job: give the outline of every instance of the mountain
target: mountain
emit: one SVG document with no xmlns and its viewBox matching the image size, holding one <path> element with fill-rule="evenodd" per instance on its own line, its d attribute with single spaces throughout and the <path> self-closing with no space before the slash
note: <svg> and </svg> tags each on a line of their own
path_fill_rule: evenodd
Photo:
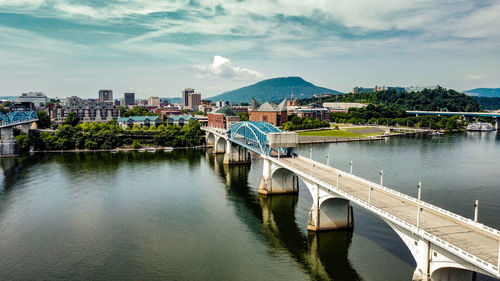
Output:
<svg viewBox="0 0 500 281">
<path fill-rule="evenodd" d="M 244 87 L 217 95 L 210 98 L 213 101 L 225 100 L 234 103 L 241 103 L 243 102 L 250 103 L 252 97 L 261 102 L 269 101 L 274 102 L 282 101 L 285 98 L 290 98 L 293 90 L 293 96 L 299 98 L 308 98 L 313 96 L 313 94 L 343 94 L 338 91 L 316 86 L 313 84 L 299 77 L 282 77 L 280 78 L 275 78 L 264 80 L 255 84 Z"/>
<path fill-rule="evenodd" d="M 500 88 L 475 88 L 477 89 L 473 89 L 465 91 L 464 92 L 464 93 L 470 96 L 489 97 L 500 97 Z"/>
</svg>

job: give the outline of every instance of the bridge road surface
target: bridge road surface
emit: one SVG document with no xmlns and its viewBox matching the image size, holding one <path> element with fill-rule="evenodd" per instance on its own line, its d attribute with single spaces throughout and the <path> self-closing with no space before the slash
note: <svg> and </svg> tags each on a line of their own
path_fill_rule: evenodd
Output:
<svg viewBox="0 0 500 281">
<path fill-rule="evenodd" d="M 422 206 L 423 210 L 420 216 L 420 228 L 437 237 L 457 247 L 494 265 L 498 264 L 498 258 L 500 237 L 452 218 L 446 216 L 437 212 Z M 406 199 L 376 188 L 371 191 L 371 204 L 415 226 L 417 225 L 417 204 Z M 368 203 L 368 194 L 369 184 L 341 175 L 338 188 Z M 336 187 L 337 181 L 337 173 L 335 169 L 322 166 L 314 165 L 313 177 Z M 274 158 L 280 162 L 292 167 L 292 161 L 294 169 L 298 169 L 310 175 L 312 164 L 306 160 L 295 157 L 296 158 Z"/>
</svg>

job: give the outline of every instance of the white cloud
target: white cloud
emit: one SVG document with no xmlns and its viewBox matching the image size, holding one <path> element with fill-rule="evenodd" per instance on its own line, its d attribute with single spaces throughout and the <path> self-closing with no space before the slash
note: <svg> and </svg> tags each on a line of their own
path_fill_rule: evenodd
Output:
<svg viewBox="0 0 500 281">
<path fill-rule="evenodd" d="M 227 58 L 221 56 L 215 55 L 212 64 L 204 65 L 194 65 L 193 68 L 197 77 L 200 78 L 221 78 L 237 80 L 254 80 L 261 79 L 265 76 L 263 74 L 257 71 L 246 68 L 237 67 L 232 65 L 231 61 Z"/>
<path fill-rule="evenodd" d="M 468 77 L 469 79 L 476 80 L 482 79 L 485 75 L 483 74 L 469 74 Z"/>
</svg>

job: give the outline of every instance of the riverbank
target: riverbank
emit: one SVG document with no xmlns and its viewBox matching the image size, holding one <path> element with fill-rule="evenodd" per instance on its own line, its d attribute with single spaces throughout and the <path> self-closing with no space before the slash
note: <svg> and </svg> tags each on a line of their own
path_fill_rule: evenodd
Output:
<svg viewBox="0 0 500 281">
<path fill-rule="evenodd" d="M 30 153 L 68 153 L 97 152 L 124 152 L 137 151 L 142 152 L 146 151 L 150 152 L 155 151 L 169 151 L 176 150 L 199 149 L 203 149 L 212 147 L 212 145 L 199 145 L 201 146 L 183 147 L 158 147 L 148 146 L 140 148 L 126 148 L 104 149 L 94 149 L 96 150 L 88 149 L 80 149 L 58 150 L 44 150 L 30 151 Z"/>
</svg>

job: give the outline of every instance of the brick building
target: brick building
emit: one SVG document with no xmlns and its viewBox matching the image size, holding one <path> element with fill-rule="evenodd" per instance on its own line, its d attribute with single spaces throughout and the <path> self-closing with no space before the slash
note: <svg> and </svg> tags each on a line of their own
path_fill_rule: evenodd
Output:
<svg viewBox="0 0 500 281">
<path fill-rule="evenodd" d="M 249 111 L 249 121 L 263 121 L 268 122 L 276 126 L 280 126 L 284 123 L 288 121 L 287 107 L 285 98 L 280 104 L 276 105 L 270 104 L 268 101 L 260 105 L 253 98 L 251 108 Z"/>
<path fill-rule="evenodd" d="M 208 126 L 211 127 L 223 129 L 229 129 L 229 126 L 231 122 L 236 122 L 240 121 L 240 117 L 228 106 L 226 105 L 213 112 L 208 113 Z"/>
</svg>

